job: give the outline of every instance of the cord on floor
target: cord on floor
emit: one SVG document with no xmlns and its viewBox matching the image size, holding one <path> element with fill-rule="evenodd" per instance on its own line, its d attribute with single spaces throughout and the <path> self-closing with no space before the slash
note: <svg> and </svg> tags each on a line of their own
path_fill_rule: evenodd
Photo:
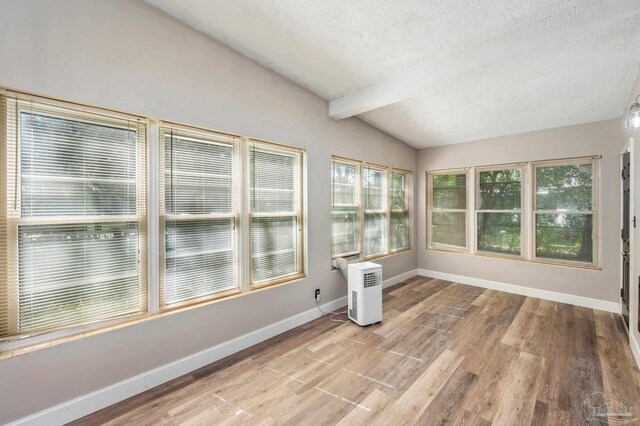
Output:
<svg viewBox="0 0 640 426">
<path fill-rule="evenodd" d="M 330 321 L 335 322 L 346 323 L 349 321 L 345 320 L 333 319 L 338 315 L 345 314 L 349 311 L 347 310 L 340 312 L 333 312 L 335 311 L 327 312 L 323 311 L 318 300 L 316 300 L 316 304 L 323 317 L 324 316 L 330 314 L 332 314 L 330 318 Z"/>
</svg>

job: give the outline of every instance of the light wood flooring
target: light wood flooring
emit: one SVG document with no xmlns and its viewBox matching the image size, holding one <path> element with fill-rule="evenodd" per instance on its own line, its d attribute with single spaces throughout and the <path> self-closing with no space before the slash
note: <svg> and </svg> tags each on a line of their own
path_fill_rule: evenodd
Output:
<svg viewBox="0 0 640 426">
<path fill-rule="evenodd" d="M 349 322 L 333 322 L 326 316 L 165 384 L 79 420 L 74 424 L 149 425 L 201 424 L 378 425 L 446 424 L 461 425 L 515 425 L 612 424 L 640 418 L 640 373 L 632 357 L 620 317 L 605 312 L 422 277 L 417 277 L 385 290 L 383 323 L 363 328 Z M 593 416 L 595 408 L 607 403 L 609 416 Z"/>
</svg>

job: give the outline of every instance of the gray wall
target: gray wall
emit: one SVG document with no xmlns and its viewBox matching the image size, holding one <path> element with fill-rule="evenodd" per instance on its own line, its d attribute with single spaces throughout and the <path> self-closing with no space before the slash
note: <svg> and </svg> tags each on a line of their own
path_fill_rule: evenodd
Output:
<svg viewBox="0 0 640 426">
<path fill-rule="evenodd" d="M 418 268 L 460 275 L 592 298 L 617 302 L 619 294 L 619 202 L 619 157 L 624 138 L 619 119 L 546 130 L 422 150 L 418 154 L 418 205 L 417 228 Z M 601 168 L 601 271 L 519 261 L 426 250 L 426 225 L 425 204 L 426 184 L 425 171 L 430 170 L 585 156 L 602 155 Z"/>
<path fill-rule="evenodd" d="M 324 302 L 346 295 L 346 285 L 339 273 L 330 271 L 330 159 L 333 154 L 415 170 L 416 150 L 356 119 L 333 121 L 327 117 L 328 103 L 300 87 L 146 5 L 135 1 L 64 0 L 48 1 L 26 0 L 0 0 L 0 85 L 47 95 L 275 141 L 305 148 L 308 156 L 308 279 L 67 343 L 0 361 L 0 423 L 19 418 L 117 382 L 315 307 L 312 289 L 320 287 Z M 416 269 L 416 250 L 381 259 L 385 279 Z"/>
</svg>

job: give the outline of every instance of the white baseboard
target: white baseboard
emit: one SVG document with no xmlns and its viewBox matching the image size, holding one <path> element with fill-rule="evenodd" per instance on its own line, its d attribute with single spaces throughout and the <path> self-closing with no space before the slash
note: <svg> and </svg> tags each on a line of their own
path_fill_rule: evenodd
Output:
<svg viewBox="0 0 640 426">
<path fill-rule="evenodd" d="M 639 369 L 640 367 L 640 343 L 636 340 L 635 336 L 632 332 L 630 335 L 630 344 L 632 352 L 633 355 L 638 366 Z"/>
<path fill-rule="evenodd" d="M 417 270 L 418 269 L 414 269 L 383 281 L 382 286 L 383 284 L 383 289 L 394 285 L 408 279 L 418 275 Z"/>
<path fill-rule="evenodd" d="M 282 333 L 320 317 L 321 313 L 316 307 L 309 310 L 194 354 L 85 395 L 15 421 L 9 425 L 26 425 L 30 426 L 49 425 L 61 425 L 77 419 L 174 379 Z M 383 289 L 417 275 L 415 269 L 383 281 Z M 322 310 L 327 312 L 336 310 L 346 305 L 348 299 L 344 296 L 322 305 Z"/>
<path fill-rule="evenodd" d="M 309 310 L 249 333 L 189 356 L 96 391 L 15 421 L 8 425 L 61 425 L 77 419 L 181 376 L 275 336 L 320 317 L 321 313 L 316 307 Z M 333 311 L 347 304 L 347 299 L 345 295 L 321 306 L 324 311 Z"/>
<path fill-rule="evenodd" d="M 429 277 L 480 287 L 542 299 L 548 300 L 616 313 L 620 314 L 620 307 L 619 303 L 585 297 L 516 285 L 464 276 L 423 269 L 418 269 L 417 274 L 421 276 Z"/>
</svg>

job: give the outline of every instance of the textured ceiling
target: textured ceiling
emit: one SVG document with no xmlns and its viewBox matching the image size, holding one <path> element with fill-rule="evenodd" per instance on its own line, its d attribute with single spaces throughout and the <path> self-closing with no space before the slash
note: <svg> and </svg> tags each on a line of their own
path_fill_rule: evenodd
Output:
<svg viewBox="0 0 640 426">
<path fill-rule="evenodd" d="M 422 148 L 620 117 L 636 78 L 640 62 L 640 0 L 528 0 L 462 0 L 458 1 L 380 0 L 164 0 L 145 1 L 300 84 L 328 100 L 346 116 L 353 114 L 417 148 Z"/>
</svg>

